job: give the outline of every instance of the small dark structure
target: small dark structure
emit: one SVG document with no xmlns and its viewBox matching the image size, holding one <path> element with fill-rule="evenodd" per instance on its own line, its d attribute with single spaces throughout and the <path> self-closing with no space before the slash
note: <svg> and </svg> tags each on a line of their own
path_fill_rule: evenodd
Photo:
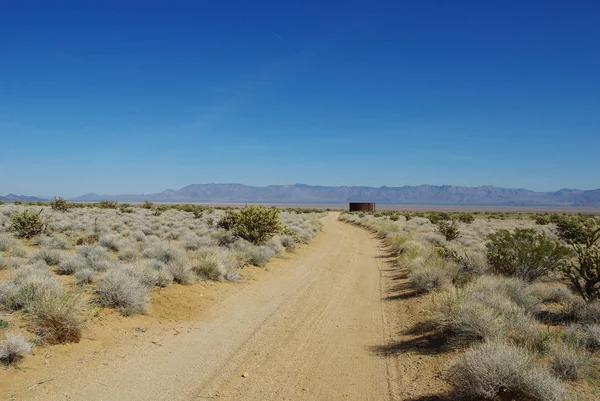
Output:
<svg viewBox="0 0 600 401">
<path fill-rule="evenodd" d="M 375 211 L 375 203 L 373 202 L 350 202 L 349 205 L 349 211 Z"/>
</svg>

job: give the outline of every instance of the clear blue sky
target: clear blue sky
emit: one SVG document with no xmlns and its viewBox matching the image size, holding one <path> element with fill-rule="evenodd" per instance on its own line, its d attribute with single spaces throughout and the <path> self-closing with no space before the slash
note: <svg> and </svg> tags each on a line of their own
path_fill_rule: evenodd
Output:
<svg viewBox="0 0 600 401">
<path fill-rule="evenodd" d="M 566 187 L 588 189 L 600 186 L 600 1 L 338 1 L 161 1 L 109 1 L 43 2 L 3 0 L 0 7 L 0 194 L 13 193 L 72 196 L 84 193 L 149 193 L 196 183 L 293 184 L 397 186 L 425 184 L 484 185 L 550 190 Z"/>
</svg>

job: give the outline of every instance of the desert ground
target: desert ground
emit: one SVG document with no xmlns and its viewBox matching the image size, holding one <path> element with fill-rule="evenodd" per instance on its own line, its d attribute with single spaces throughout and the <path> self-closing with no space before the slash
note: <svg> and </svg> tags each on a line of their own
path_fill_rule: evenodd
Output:
<svg viewBox="0 0 600 401">
<path fill-rule="evenodd" d="M 596 356 L 596 303 L 582 303 L 555 273 L 535 283 L 492 275 L 485 261 L 486 236 L 502 229 L 527 228 L 558 241 L 553 223 L 538 224 L 528 216 L 479 217 L 460 225 L 460 236 L 448 241 L 428 218 L 390 213 L 350 214 L 337 212 L 281 213 L 281 217 L 298 243 L 294 244 L 281 233 L 260 247 L 232 237 L 214 223 L 226 213 L 215 209 L 193 217 L 189 212 L 169 210 L 160 215 L 145 209 L 44 211 L 54 222 L 54 232 L 34 239 L 13 240 L 7 217 L 24 207 L 4 205 L 0 279 L 6 333 L 22 333 L 35 347 L 0 370 L 0 387 L 6 399 L 21 400 L 163 400 L 229 399 L 234 400 L 442 400 L 463 396 L 473 399 L 598 399 Z M 41 341 L 36 330 L 37 308 L 7 307 L 7 288 L 23 288 L 23 282 L 48 285 L 60 280 L 60 294 L 84 299 L 84 306 L 76 311 L 82 320 L 81 337 L 72 342 L 52 343 Z M 475 397 L 452 367 L 473 368 L 463 358 L 487 346 L 526 356 L 522 377 L 516 372 L 489 397 Z M 143 284 L 142 299 L 113 304 L 99 302 L 115 270 L 125 271 Z M 559 345 L 570 346 L 577 353 L 575 378 L 563 375 L 555 368 Z M 440 257 L 439 249 L 466 255 L 479 266 L 467 275 L 461 263 Z M 95 245 L 73 245 L 75 238 L 85 238 L 91 229 L 100 234 Z M 566 320 L 543 320 L 552 311 Z M 474 296 L 464 305 L 460 293 Z M 498 373 L 483 366 L 480 375 Z M 499 329 L 494 334 L 481 325 Z M 97 256 L 76 264 L 90 254 Z"/>
</svg>

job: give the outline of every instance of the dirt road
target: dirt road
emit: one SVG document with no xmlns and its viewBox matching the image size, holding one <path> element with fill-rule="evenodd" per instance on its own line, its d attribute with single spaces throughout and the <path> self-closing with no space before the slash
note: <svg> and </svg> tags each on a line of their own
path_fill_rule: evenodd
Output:
<svg viewBox="0 0 600 401">
<path fill-rule="evenodd" d="M 49 382 L 18 395 L 15 399 L 74 400 L 198 400 L 222 397 L 229 400 L 385 400 L 399 399 L 392 394 L 393 362 L 372 351 L 373 347 L 381 347 L 388 337 L 381 291 L 381 273 L 385 267 L 378 241 L 373 235 L 361 229 L 337 221 L 337 214 L 331 214 L 324 219 L 323 232 L 312 244 L 284 260 L 280 259 L 269 265 L 269 275 L 240 289 L 212 307 L 207 316 L 176 334 L 168 333 L 120 351 L 66 367 Z"/>
</svg>

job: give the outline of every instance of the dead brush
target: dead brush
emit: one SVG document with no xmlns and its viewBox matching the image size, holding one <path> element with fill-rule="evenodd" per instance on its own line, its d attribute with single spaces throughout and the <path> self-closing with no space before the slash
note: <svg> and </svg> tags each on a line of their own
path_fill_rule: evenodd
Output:
<svg viewBox="0 0 600 401">
<path fill-rule="evenodd" d="M 31 325 L 31 330 L 40 337 L 40 342 L 48 344 L 75 343 L 80 342 L 83 325 L 79 317 L 82 309 L 83 301 L 81 297 L 64 294 L 60 296 L 48 296 L 38 300 L 34 309 L 32 312 L 34 316 Z"/>
</svg>

